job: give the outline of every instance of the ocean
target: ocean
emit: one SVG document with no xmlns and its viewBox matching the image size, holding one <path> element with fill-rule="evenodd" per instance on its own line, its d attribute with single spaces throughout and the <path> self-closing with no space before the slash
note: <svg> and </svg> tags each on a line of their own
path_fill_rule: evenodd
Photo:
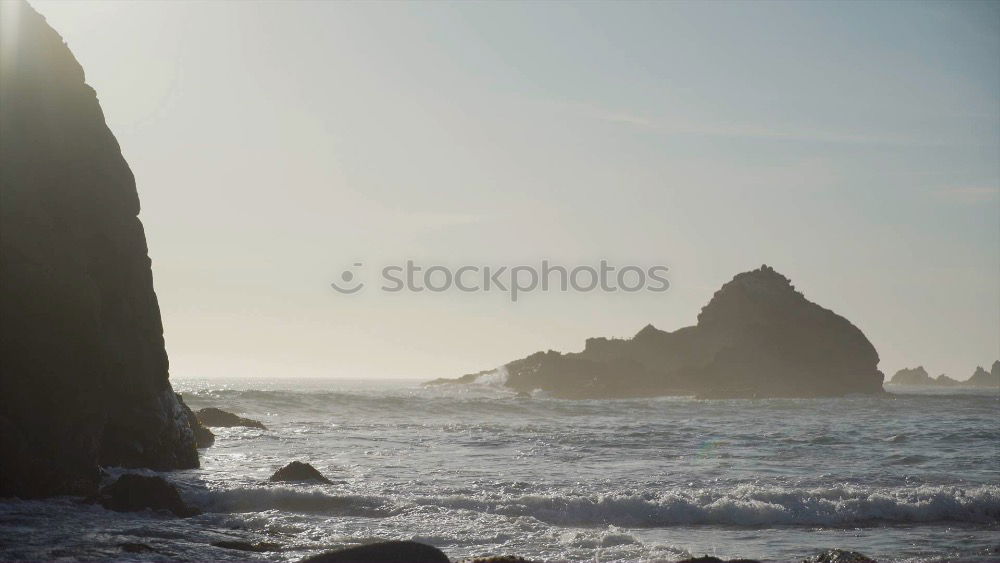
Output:
<svg viewBox="0 0 1000 563">
<path fill-rule="evenodd" d="M 483 555 L 513 554 L 533 559 L 583 561 L 669 561 L 700 554 L 779 561 L 800 560 L 830 547 L 855 550 L 882 561 L 996 561 L 1000 553 L 1000 393 L 988 390 L 889 388 L 889 395 L 826 399 L 700 400 L 690 398 L 584 401 L 519 396 L 493 384 L 423 388 L 419 382 L 280 379 L 196 380 L 177 378 L 171 381 L 192 408 L 217 407 L 262 421 L 269 429 L 216 428 L 216 445 L 202 451 L 201 469 L 162 474 L 179 486 L 185 500 L 206 512 L 186 520 L 151 512 L 122 514 L 67 498 L 39 501 L 0 501 L 0 559 L 153 561 L 158 560 L 296 560 L 310 553 L 381 539 L 410 539 L 436 545 L 454 559 Z M 330 485 L 272 484 L 266 480 L 278 468 L 294 460 L 309 462 L 334 482 Z M 268 553 L 236 551 L 209 545 L 224 540 L 281 543 L 282 550 Z M 144 544 L 149 550 L 130 554 L 123 544 Z"/>
</svg>

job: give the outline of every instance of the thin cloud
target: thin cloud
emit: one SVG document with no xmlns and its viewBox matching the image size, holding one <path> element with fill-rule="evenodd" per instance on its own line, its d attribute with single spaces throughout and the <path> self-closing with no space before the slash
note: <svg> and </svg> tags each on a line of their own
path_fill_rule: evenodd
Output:
<svg viewBox="0 0 1000 563">
<path fill-rule="evenodd" d="M 941 197 L 953 202 L 969 204 L 989 202 L 997 200 L 1000 195 L 1000 187 L 992 186 L 963 186 L 959 187 L 951 187 L 939 190 L 935 193 Z"/>
</svg>

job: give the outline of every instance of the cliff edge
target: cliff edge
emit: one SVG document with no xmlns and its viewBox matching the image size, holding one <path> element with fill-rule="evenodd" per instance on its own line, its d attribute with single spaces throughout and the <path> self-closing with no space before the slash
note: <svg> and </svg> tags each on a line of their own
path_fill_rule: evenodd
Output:
<svg viewBox="0 0 1000 563">
<path fill-rule="evenodd" d="M 171 388 L 159 309 L 154 289 L 134 178 L 105 119 L 94 90 L 85 83 L 83 70 L 61 38 L 29 4 L 21 1 L 3 3 L 4 45 L 0 55 L 0 365 L 0 496 L 38 497 L 59 494 L 89 494 L 95 492 L 101 465 L 168 469 L 198 467 L 195 441 L 182 405 Z"/>
</svg>

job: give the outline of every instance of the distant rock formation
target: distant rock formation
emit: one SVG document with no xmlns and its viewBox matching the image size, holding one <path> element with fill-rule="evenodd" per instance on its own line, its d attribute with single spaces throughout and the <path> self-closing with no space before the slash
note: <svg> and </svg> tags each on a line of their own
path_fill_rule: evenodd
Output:
<svg viewBox="0 0 1000 563">
<path fill-rule="evenodd" d="M 954 379 L 942 374 L 935 378 L 931 378 L 922 366 L 913 369 L 905 368 L 898 371 L 888 383 L 898 385 L 936 386 L 949 387 L 1000 387 L 1000 361 L 995 361 L 989 373 L 980 366 L 968 380 L 962 381 Z"/>
<path fill-rule="evenodd" d="M 930 377 L 924 366 L 919 366 L 916 368 L 903 368 L 896 372 L 888 383 L 900 385 L 933 385 L 936 381 Z"/>
<path fill-rule="evenodd" d="M 974 373 L 966 383 L 966 385 L 977 387 L 1000 387 L 1000 360 L 993 362 L 989 373 L 979 365 Z"/>
<path fill-rule="evenodd" d="M 185 412 L 170 385 L 159 310 L 155 296 L 134 178 L 105 120 L 94 90 L 86 84 L 83 70 L 60 37 L 30 5 L 22 0 L 4 4 L 4 44 L 0 56 L 0 356 L 3 368 L 0 389 L 0 496 L 37 497 L 58 494 L 94 494 L 99 480 L 99 464 L 167 470 L 198 467 L 198 455 Z"/>
<path fill-rule="evenodd" d="M 209 427 L 246 427 L 266 430 L 266 427 L 259 421 L 242 417 L 214 407 L 209 407 L 198 410 L 196 414 L 198 421 L 203 425 Z"/>
<path fill-rule="evenodd" d="M 434 380 L 428 384 L 471 383 L 483 377 L 501 376 L 507 387 L 526 393 L 538 389 L 557 397 L 582 399 L 694 394 L 703 397 L 807 397 L 838 396 L 854 393 L 882 393 L 883 374 L 877 369 L 879 358 L 876 350 L 860 330 L 844 318 L 805 299 L 785 277 L 766 265 L 759 269 L 737 275 L 716 293 L 699 315 L 697 325 L 666 333 L 649 324 L 630 339 L 591 338 L 586 341 L 585 349 L 579 353 L 540 352 L 489 371 L 448 379 Z"/>
</svg>

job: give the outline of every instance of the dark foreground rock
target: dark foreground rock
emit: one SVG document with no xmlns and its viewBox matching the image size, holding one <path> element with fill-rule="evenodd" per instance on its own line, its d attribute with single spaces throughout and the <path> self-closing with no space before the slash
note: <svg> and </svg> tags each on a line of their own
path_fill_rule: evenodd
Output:
<svg viewBox="0 0 1000 563">
<path fill-rule="evenodd" d="M 227 540 L 210 543 L 213 546 L 233 550 L 262 553 L 267 552 L 278 551 L 283 547 L 281 544 L 269 542 L 251 542 L 235 540 L 231 541 Z"/>
<path fill-rule="evenodd" d="M 201 409 L 196 413 L 197 418 L 204 426 L 211 427 L 246 427 L 266 430 L 266 427 L 260 422 L 252 419 L 244 418 L 229 412 L 216 408 L 209 407 Z"/>
<path fill-rule="evenodd" d="M 4 45 L 0 65 L 0 356 L 3 360 L 0 387 L 0 496 L 39 497 L 60 494 L 92 495 L 98 490 L 100 465 L 169 469 L 198 467 L 195 439 L 169 381 L 160 314 L 154 289 L 134 177 L 104 119 L 95 91 L 86 84 L 83 70 L 61 38 L 27 2 L 3 2 Z"/>
<path fill-rule="evenodd" d="M 323 483 L 332 484 L 332 481 L 324 476 L 310 464 L 297 461 L 293 461 L 275 472 L 269 479 L 269 481 L 276 482 L 292 482 L 315 481 Z"/>
<path fill-rule="evenodd" d="M 504 376 L 507 388 L 526 393 L 539 389 L 555 397 L 576 399 L 640 397 L 670 395 L 696 395 L 708 398 L 747 397 L 822 397 L 882 393 L 883 374 L 878 370 L 879 355 L 864 334 L 848 320 L 806 299 L 785 277 L 766 265 L 757 270 L 741 273 L 721 288 L 699 314 L 697 325 L 667 333 L 649 325 L 629 339 L 590 338 L 581 353 L 540 352 L 492 370 L 466 375 L 453 380 L 439 379 L 429 384 L 472 383 L 483 375 Z"/>
<path fill-rule="evenodd" d="M 301 563 L 450 563 L 448 557 L 435 547 L 411 541 L 388 541 L 341 550 L 327 552 L 305 558 Z"/>
<path fill-rule="evenodd" d="M 185 404 L 181 401 L 185 413 L 185 417 L 194 435 L 196 443 L 196 447 L 199 449 L 207 448 L 215 444 L 215 434 L 199 420 L 194 412 Z M 180 401 L 181 397 L 178 393 L 178 398 Z"/>
<path fill-rule="evenodd" d="M 157 476 L 152 477 L 133 474 L 125 474 L 113 483 L 101 489 L 98 499 L 99 504 L 108 509 L 120 512 L 130 512 L 148 509 L 157 510 L 167 510 L 180 517 L 187 517 L 197 515 L 200 511 L 185 504 L 174 486 L 161 477 Z"/>
<path fill-rule="evenodd" d="M 760 561 L 748 559 L 737 559 L 725 560 L 715 557 L 706 555 L 701 557 L 691 558 L 678 561 L 677 563 L 760 563 Z"/>
</svg>

